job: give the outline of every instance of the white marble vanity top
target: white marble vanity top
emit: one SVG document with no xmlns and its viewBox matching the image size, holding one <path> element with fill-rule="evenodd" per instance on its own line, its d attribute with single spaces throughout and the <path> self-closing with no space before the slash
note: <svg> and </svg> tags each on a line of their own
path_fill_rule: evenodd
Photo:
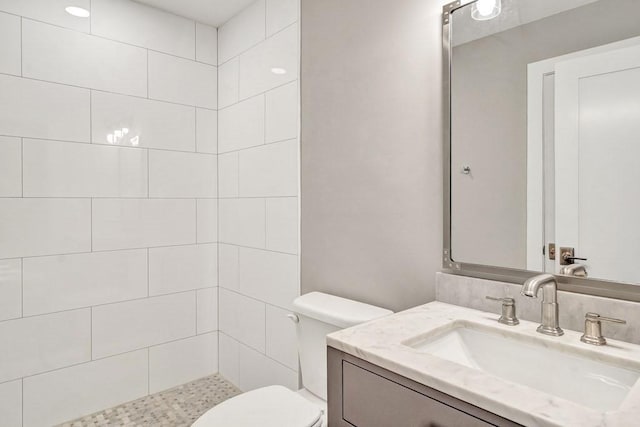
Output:
<svg viewBox="0 0 640 427">
<path fill-rule="evenodd" d="M 442 328 L 453 321 L 467 321 L 512 333 L 516 332 L 521 339 L 540 342 L 546 346 L 599 360 L 609 361 L 637 371 L 640 366 L 640 346 L 609 339 L 608 345 L 600 347 L 592 346 L 580 342 L 581 332 L 565 330 L 565 335 L 558 337 L 548 337 L 536 332 L 537 323 L 522 320 L 518 326 L 508 326 L 497 323 L 498 314 L 485 312 L 439 302 L 433 302 L 367 323 L 333 333 L 327 337 L 327 345 L 342 351 L 491 412 L 526 426 L 578 426 L 582 427 L 601 426 L 627 427 L 640 425 L 640 380 L 636 383 L 620 406 L 615 410 L 604 413 L 546 393 L 422 352 L 405 345 L 408 340 L 424 335 Z M 536 366 L 523 366 L 523 369 L 536 369 Z"/>
</svg>

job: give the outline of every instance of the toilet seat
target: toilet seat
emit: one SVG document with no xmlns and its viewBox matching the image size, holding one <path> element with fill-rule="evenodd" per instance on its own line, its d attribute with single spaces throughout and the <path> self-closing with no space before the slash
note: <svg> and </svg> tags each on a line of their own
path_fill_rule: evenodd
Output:
<svg viewBox="0 0 640 427">
<path fill-rule="evenodd" d="M 294 392 L 282 386 L 269 386 L 238 395 L 216 406 L 208 411 L 195 422 L 191 427 L 254 427 L 258 426 L 265 427 L 320 427 L 322 423 L 322 412 L 320 408 Z"/>
</svg>

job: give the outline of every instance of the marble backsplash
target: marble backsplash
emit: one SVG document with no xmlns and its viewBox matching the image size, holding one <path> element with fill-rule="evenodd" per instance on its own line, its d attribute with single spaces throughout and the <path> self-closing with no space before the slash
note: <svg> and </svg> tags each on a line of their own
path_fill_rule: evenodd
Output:
<svg viewBox="0 0 640 427">
<path fill-rule="evenodd" d="M 539 322 L 541 317 L 541 298 L 533 299 L 521 295 L 521 285 L 442 273 L 436 273 L 436 300 L 447 303 L 490 312 L 496 312 L 496 320 L 501 310 L 501 302 L 487 300 L 485 296 L 504 297 L 513 297 L 516 301 L 516 309 L 518 318 L 535 322 Z M 584 327 L 584 317 L 587 312 L 594 312 L 604 316 L 627 320 L 627 325 L 603 323 L 603 335 L 608 338 L 640 344 L 640 303 L 612 299 L 559 291 L 558 298 L 560 317 L 559 321 L 562 328 L 582 332 Z"/>
</svg>

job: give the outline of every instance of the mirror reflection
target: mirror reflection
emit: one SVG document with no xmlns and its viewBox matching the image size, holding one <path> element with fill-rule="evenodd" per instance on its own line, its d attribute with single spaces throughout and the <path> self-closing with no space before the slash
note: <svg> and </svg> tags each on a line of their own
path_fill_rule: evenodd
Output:
<svg viewBox="0 0 640 427">
<path fill-rule="evenodd" d="M 636 260 L 640 255 L 640 60 L 640 0 L 478 0 L 452 13 L 451 53 L 451 258 L 458 262 L 549 272 L 638 284 L 640 275 Z"/>
</svg>

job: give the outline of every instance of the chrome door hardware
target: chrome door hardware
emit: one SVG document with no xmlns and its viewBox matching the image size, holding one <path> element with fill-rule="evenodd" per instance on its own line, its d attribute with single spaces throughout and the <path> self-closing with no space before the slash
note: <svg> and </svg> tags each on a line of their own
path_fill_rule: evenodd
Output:
<svg viewBox="0 0 640 427">
<path fill-rule="evenodd" d="M 604 321 L 621 324 L 626 324 L 625 320 L 603 317 L 596 313 L 588 312 L 585 316 L 584 334 L 581 336 L 580 340 L 585 343 L 598 346 L 606 345 L 606 340 L 602 334 L 601 326 L 601 322 Z"/>
<path fill-rule="evenodd" d="M 581 260 L 586 262 L 587 258 L 575 257 L 575 249 L 571 247 L 560 247 L 560 265 L 569 265 L 574 264 L 576 260 Z"/>
<path fill-rule="evenodd" d="M 516 316 L 516 308 L 514 299 L 509 297 L 501 298 L 496 297 L 486 296 L 486 299 L 494 301 L 502 302 L 502 309 L 501 316 L 498 320 L 499 323 L 505 324 L 511 326 L 519 325 L 519 321 Z"/>
</svg>

